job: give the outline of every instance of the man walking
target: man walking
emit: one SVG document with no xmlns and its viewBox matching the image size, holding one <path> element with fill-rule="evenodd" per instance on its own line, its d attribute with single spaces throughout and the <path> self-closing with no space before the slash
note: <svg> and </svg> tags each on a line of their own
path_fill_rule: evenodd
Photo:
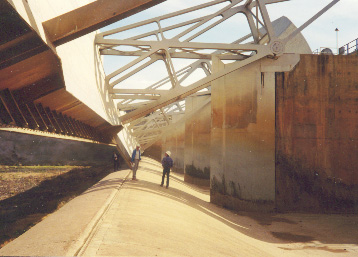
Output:
<svg viewBox="0 0 358 257">
<path fill-rule="evenodd" d="M 161 186 L 163 186 L 164 182 L 165 175 L 167 175 L 166 189 L 167 188 L 169 187 L 169 178 L 170 170 L 173 166 L 173 161 L 171 157 L 170 158 L 171 152 L 169 151 L 168 150 L 165 154 L 165 156 L 162 161 L 163 171 Z"/>
<path fill-rule="evenodd" d="M 141 157 L 140 146 L 138 145 L 137 144 L 136 149 L 133 150 L 132 156 L 131 163 L 133 167 L 133 173 L 132 180 L 136 180 L 136 174 L 139 164 L 140 159 L 141 161 Z M 134 166 L 133 164 L 134 162 Z"/>
</svg>

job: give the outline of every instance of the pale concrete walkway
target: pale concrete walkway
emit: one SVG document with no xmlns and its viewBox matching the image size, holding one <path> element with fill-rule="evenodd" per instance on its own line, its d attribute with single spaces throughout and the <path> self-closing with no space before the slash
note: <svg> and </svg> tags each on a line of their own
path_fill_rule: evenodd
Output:
<svg viewBox="0 0 358 257">
<path fill-rule="evenodd" d="M 181 175 L 171 174 L 169 190 L 159 186 L 161 179 L 161 168 L 159 163 L 144 157 L 137 174 L 138 181 L 124 180 L 130 170 L 113 173 L 81 196 L 75 199 L 20 237 L 0 250 L 0 255 L 37 255 L 56 256 L 71 255 L 96 256 L 291 256 L 358 256 L 358 216 L 293 214 L 278 215 L 234 213 L 209 203 L 209 191 L 184 183 Z"/>
</svg>

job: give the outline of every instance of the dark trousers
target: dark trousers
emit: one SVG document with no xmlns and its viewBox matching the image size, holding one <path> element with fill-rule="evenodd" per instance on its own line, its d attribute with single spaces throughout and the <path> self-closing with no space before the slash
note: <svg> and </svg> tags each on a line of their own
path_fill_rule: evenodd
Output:
<svg viewBox="0 0 358 257">
<path fill-rule="evenodd" d="M 164 183 L 165 176 L 167 173 L 167 180 L 166 187 L 170 186 L 169 185 L 169 180 L 170 168 L 166 169 L 168 168 L 164 168 L 163 171 L 162 180 L 161 185 L 165 184 Z"/>
<path fill-rule="evenodd" d="M 118 160 L 114 160 L 114 171 L 118 171 L 119 169 L 119 164 Z"/>
</svg>

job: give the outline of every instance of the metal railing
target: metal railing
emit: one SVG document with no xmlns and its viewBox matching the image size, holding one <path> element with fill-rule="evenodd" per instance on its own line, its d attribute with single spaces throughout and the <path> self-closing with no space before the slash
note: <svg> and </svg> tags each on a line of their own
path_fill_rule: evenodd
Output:
<svg viewBox="0 0 358 257">
<path fill-rule="evenodd" d="M 332 49 L 337 49 L 334 47 L 320 47 L 320 48 L 313 51 L 312 54 L 336 54 L 343 55 L 358 54 L 358 38 L 352 41 L 347 44 L 343 45 L 342 47 L 338 48 L 336 53 L 333 53 Z"/>
<path fill-rule="evenodd" d="M 334 54 L 332 50 L 332 49 L 336 49 L 335 48 L 329 47 L 320 47 L 320 48 L 313 51 L 312 54 L 318 54 L 316 55 L 323 54 L 329 54 L 333 55 Z"/>
<path fill-rule="evenodd" d="M 358 38 L 354 40 L 343 46 L 339 48 L 339 54 L 343 54 L 347 55 L 355 53 L 358 53 Z"/>
</svg>

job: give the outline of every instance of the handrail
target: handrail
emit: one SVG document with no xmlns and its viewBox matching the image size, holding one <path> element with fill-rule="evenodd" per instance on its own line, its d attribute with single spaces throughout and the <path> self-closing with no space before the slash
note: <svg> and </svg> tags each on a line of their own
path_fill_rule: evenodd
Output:
<svg viewBox="0 0 358 257">
<path fill-rule="evenodd" d="M 338 54 L 341 55 L 349 55 L 355 53 L 357 53 L 358 55 L 358 38 L 344 45 L 338 49 Z M 327 48 L 332 49 L 329 47 L 320 47 L 320 49 L 317 49 L 312 52 L 312 54 L 321 54 L 322 49 Z"/>
<path fill-rule="evenodd" d="M 329 47 L 325 46 L 326 47 L 320 47 L 320 48 L 313 51 L 312 54 L 320 55 L 321 54 L 333 54 L 333 52 L 324 52 L 322 51 L 326 49 L 329 51 L 329 50 L 332 51 L 331 49 L 333 49 L 333 47 Z"/>
<path fill-rule="evenodd" d="M 341 47 L 339 49 L 340 54 L 344 54 L 348 55 L 354 53 L 354 52 L 358 52 L 358 38 Z"/>
</svg>

